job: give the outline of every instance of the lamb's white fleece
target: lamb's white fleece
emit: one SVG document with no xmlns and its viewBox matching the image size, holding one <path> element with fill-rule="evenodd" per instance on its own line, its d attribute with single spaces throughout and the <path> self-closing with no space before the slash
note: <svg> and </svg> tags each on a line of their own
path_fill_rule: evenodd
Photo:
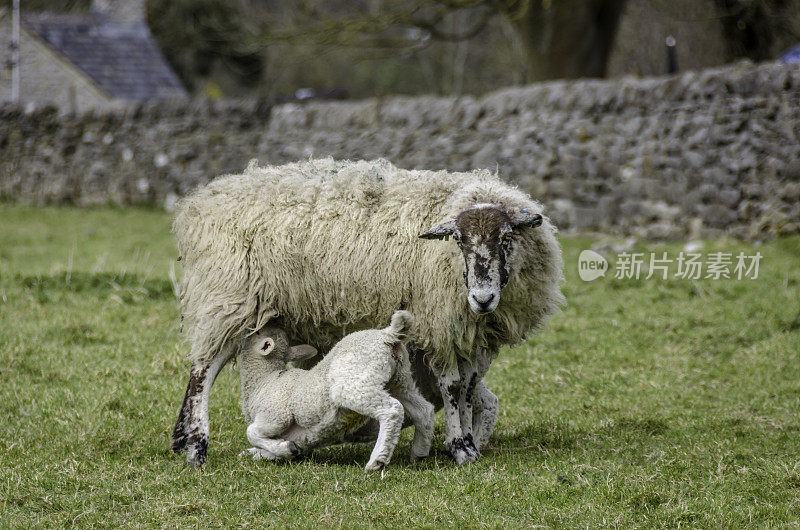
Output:
<svg viewBox="0 0 800 530">
<path fill-rule="evenodd" d="M 347 335 L 317 364 L 309 370 L 294 368 L 286 369 L 286 362 L 306 358 L 308 350 L 301 346 L 290 347 L 284 331 L 269 326 L 255 334 L 248 340 L 240 355 L 242 390 L 242 409 L 249 426 L 247 430 L 248 439 L 254 446 L 249 452 L 258 458 L 282 459 L 320 447 L 343 442 L 372 419 L 379 425 L 378 439 L 366 470 L 377 470 L 388 464 L 398 440 L 405 416 L 409 417 L 415 427 L 412 455 L 419 458 L 428 455 L 433 431 L 434 407 L 422 397 L 413 380 L 405 343 L 414 318 L 407 311 L 396 311 L 388 328 L 364 330 Z"/>
</svg>

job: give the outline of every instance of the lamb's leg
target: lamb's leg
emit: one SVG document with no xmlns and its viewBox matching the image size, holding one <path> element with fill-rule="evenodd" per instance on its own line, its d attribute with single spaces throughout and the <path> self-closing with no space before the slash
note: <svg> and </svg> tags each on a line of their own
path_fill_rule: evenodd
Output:
<svg viewBox="0 0 800 530">
<path fill-rule="evenodd" d="M 260 422 L 256 420 L 248 426 L 246 433 L 249 442 L 256 448 L 264 450 L 278 459 L 290 459 L 300 454 L 298 447 L 294 442 L 285 440 L 278 438 L 274 438 L 285 431 L 285 425 L 273 425 Z"/>
<path fill-rule="evenodd" d="M 211 389 L 218 374 L 235 353 L 235 348 L 233 344 L 227 344 L 207 363 L 197 362 L 193 364 L 190 373 L 190 377 L 186 392 L 172 436 L 172 449 L 176 452 L 186 452 L 187 463 L 192 467 L 198 467 L 206 462 L 206 453 L 209 437 L 209 413 L 208 408 Z"/>
<path fill-rule="evenodd" d="M 403 407 L 401 403 L 387 394 L 383 399 L 377 409 L 372 411 L 372 416 L 378 420 L 379 424 L 379 431 L 378 438 L 365 468 L 365 471 L 378 471 L 388 464 L 399 439 L 400 434 L 404 417 Z"/>
<path fill-rule="evenodd" d="M 416 386 L 410 372 L 410 368 L 406 362 L 400 375 L 401 383 L 398 387 L 395 396 L 403 406 L 406 414 L 414 425 L 414 436 L 411 447 L 412 457 L 416 459 L 428 456 L 432 440 L 434 424 L 435 411 L 433 405 L 424 398 Z"/>
<path fill-rule="evenodd" d="M 360 414 L 377 420 L 379 424 L 379 431 L 376 443 L 364 471 L 372 471 L 381 470 L 390 460 L 399 438 L 402 427 L 404 416 L 403 405 L 382 388 L 364 389 L 360 392 L 342 394 L 335 404 Z"/>
<path fill-rule="evenodd" d="M 399 399 L 414 426 L 414 435 L 411 446 L 411 454 L 414 459 L 426 458 L 429 454 L 432 441 L 434 426 L 434 406 L 427 401 L 417 391 L 416 395 L 406 395 Z"/>
<path fill-rule="evenodd" d="M 458 367 L 453 366 L 441 371 L 437 376 L 439 389 L 442 395 L 446 429 L 445 446 L 459 465 L 477 460 L 477 454 L 469 451 L 463 437 L 459 407 L 458 408 L 461 389 L 461 380 Z"/>
<path fill-rule="evenodd" d="M 473 398 L 474 411 L 473 416 L 473 434 L 476 446 L 479 450 L 487 444 L 492 433 L 493 433 L 499 409 L 499 401 L 496 395 L 489 390 L 484 381 L 479 381 L 476 386 Z"/>
<path fill-rule="evenodd" d="M 251 456 L 255 460 L 280 460 L 277 456 L 270 452 L 266 450 L 255 447 L 242 451 L 239 455 L 241 457 L 247 456 Z"/>
</svg>

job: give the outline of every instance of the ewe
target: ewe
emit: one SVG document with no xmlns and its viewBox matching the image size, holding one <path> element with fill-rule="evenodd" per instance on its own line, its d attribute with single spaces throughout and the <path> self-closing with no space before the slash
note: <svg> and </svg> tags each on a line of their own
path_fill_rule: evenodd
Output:
<svg viewBox="0 0 800 530">
<path fill-rule="evenodd" d="M 515 344 L 546 323 L 564 301 L 560 288 L 563 264 L 554 229 L 537 202 L 488 171 L 458 173 L 399 169 L 385 160 L 352 162 L 324 159 L 264 168 L 252 162 L 243 174 L 220 177 L 180 202 L 174 228 L 184 268 L 181 290 L 183 322 L 190 343 L 192 364 L 188 387 L 173 434 L 173 450 L 186 452 L 191 466 L 205 462 L 209 431 L 208 404 L 211 387 L 222 366 L 234 355 L 242 338 L 269 324 L 285 330 L 292 344 L 308 343 L 325 352 L 347 332 L 383 325 L 397 308 L 407 309 L 417 317 L 415 340 L 409 346 L 415 378 L 427 400 L 445 410 L 446 446 L 458 463 L 474 461 L 494 428 L 499 401 L 481 380 L 502 345 Z M 451 239 L 455 242 L 428 242 L 419 238 Z"/>
<path fill-rule="evenodd" d="M 415 428 L 411 451 L 414 458 L 428 456 L 433 432 L 434 407 L 423 398 L 413 381 L 405 343 L 413 320 L 411 314 L 405 311 L 397 311 L 392 317 L 390 326 L 381 330 L 365 330 L 348 335 L 335 345 L 325 358 L 309 370 L 296 368 L 286 369 L 286 363 L 304 360 L 316 354 L 316 349 L 306 346 L 289 347 L 287 335 L 278 328 L 268 327 L 251 337 L 240 354 L 240 367 L 242 386 L 242 409 L 248 423 L 247 438 L 254 447 L 245 452 L 257 458 L 285 459 L 320 447 L 344 442 L 372 418 L 379 423 L 379 434 L 365 471 L 382 469 L 390 460 L 402 428 L 405 411 Z"/>
</svg>

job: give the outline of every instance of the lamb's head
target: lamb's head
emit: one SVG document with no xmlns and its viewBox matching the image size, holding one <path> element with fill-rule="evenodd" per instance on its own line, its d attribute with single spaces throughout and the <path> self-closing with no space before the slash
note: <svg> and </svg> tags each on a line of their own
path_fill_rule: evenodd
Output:
<svg viewBox="0 0 800 530">
<path fill-rule="evenodd" d="M 317 354 L 317 350 L 313 347 L 307 344 L 292 346 L 290 348 L 286 333 L 281 328 L 267 327 L 252 336 L 246 348 L 251 355 L 255 355 L 263 357 L 278 364 L 283 365 L 288 362 L 293 362 L 304 360 L 312 357 Z"/>
<path fill-rule="evenodd" d="M 471 308 L 477 314 L 489 313 L 495 310 L 500 300 L 500 292 L 508 281 L 513 254 L 515 250 L 514 237 L 515 232 L 542 224 L 542 216 L 525 209 L 509 212 L 495 204 L 477 204 L 462 211 L 453 219 L 437 226 L 419 236 L 426 239 L 448 239 L 452 236 L 461 250 L 464 260 L 463 278 L 468 291 L 468 301 Z"/>
</svg>

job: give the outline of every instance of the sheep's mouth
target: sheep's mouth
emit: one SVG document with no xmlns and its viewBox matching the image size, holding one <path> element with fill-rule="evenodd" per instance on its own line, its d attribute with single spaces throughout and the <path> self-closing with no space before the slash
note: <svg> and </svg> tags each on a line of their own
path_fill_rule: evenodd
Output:
<svg viewBox="0 0 800 530">
<path fill-rule="evenodd" d="M 471 299 L 468 302 L 468 304 L 473 313 L 479 316 L 487 315 L 494 312 L 498 305 L 498 301 L 493 301 L 487 304 L 482 304 Z"/>
</svg>

